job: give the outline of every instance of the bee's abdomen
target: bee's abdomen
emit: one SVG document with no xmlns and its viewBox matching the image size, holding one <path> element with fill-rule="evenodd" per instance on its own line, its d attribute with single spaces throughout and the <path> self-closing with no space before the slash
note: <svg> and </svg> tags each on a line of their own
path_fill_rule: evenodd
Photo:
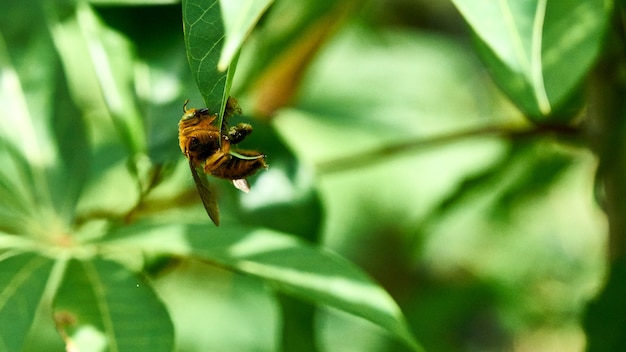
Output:
<svg viewBox="0 0 626 352">
<path fill-rule="evenodd" d="M 232 156 L 218 168 L 211 171 L 211 174 L 216 177 L 232 180 L 243 179 L 253 175 L 261 168 L 266 168 L 265 160 L 265 156 L 257 152 L 245 152 L 245 154 L 240 152 L 242 154 L 248 156 L 259 156 L 259 158 L 250 160 L 240 159 L 236 157 Z"/>
</svg>

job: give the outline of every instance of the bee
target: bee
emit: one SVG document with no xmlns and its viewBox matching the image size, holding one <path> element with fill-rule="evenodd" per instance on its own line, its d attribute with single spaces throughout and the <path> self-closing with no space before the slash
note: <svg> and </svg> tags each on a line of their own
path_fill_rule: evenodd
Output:
<svg viewBox="0 0 626 352">
<path fill-rule="evenodd" d="M 207 108 L 195 109 L 187 109 L 188 100 L 184 102 L 183 109 L 184 114 L 179 122 L 179 147 L 188 160 L 192 175 L 205 209 L 207 213 L 216 226 L 219 226 L 219 211 L 216 198 L 209 186 L 206 176 L 201 173 L 232 181 L 233 185 L 242 191 L 247 193 L 250 188 L 246 179 L 254 174 L 260 169 L 267 168 L 265 161 L 266 155 L 252 150 L 240 150 L 232 148 L 252 132 L 252 126 L 243 122 L 229 128 L 225 123 L 219 127 L 214 124 L 218 114 L 212 114 Z M 236 113 L 242 112 L 234 98 L 229 97 L 225 109 L 224 120 Z"/>
</svg>

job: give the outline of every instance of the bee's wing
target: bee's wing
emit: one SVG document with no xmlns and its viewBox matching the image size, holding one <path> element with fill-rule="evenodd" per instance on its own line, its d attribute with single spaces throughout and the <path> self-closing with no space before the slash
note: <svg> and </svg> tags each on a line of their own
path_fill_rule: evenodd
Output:
<svg viewBox="0 0 626 352">
<path fill-rule="evenodd" d="M 197 170 L 190 161 L 189 163 L 192 175 L 201 199 L 203 203 L 205 209 L 210 218 L 216 226 L 219 226 L 219 211 L 217 201 L 215 196 L 210 189 L 208 182 L 205 175 L 200 175 Z"/>
<path fill-rule="evenodd" d="M 246 179 L 236 179 L 232 180 L 233 185 L 238 189 L 246 193 L 247 193 L 251 190 L 250 189 L 249 185 Z"/>
</svg>

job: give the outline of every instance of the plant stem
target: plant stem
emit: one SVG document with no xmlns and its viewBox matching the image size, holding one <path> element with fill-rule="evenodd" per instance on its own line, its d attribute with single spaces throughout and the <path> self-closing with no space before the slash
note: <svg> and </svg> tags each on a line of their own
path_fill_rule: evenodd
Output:
<svg viewBox="0 0 626 352">
<path fill-rule="evenodd" d="M 365 166 L 384 161 L 393 156 L 412 151 L 413 152 L 448 143 L 457 142 L 461 140 L 483 136 L 491 136 L 512 139 L 520 139 L 548 135 L 555 135 L 569 137 L 578 137 L 582 134 L 580 128 L 576 126 L 546 124 L 529 127 L 517 127 L 489 126 L 470 130 L 454 132 L 426 139 L 420 138 L 382 147 L 364 151 L 357 154 L 321 162 L 316 165 L 316 170 L 321 174 L 325 174 L 348 170 L 354 168 Z"/>
<path fill-rule="evenodd" d="M 590 122 L 588 131 L 589 143 L 598 155 L 600 160 L 598 179 L 603 187 L 602 202 L 608 218 L 609 226 L 609 251 L 612 259 L 626 256 L 626 215 L 626 156 L 626 78 L 624 74 L 626 70 L 626 50 L 623 31 L 618 30 L 612 32 L 606 47 L 606 54 L 598 64 L 591 80 L 589 96 L 589 106 Z"/>
</svg>

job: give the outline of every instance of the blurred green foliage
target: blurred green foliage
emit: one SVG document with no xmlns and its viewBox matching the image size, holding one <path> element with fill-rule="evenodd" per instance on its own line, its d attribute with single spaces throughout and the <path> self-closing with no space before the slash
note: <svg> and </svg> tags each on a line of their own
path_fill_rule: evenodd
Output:
<svg viewBox="0 0 626 352">
<path fill-rule="evenodd" d="M 606 0 L 454 1 L 393 0 L 356 1 L 218 0 L 41 0 L 30 2 L 6 1 L 0 4 L 0 294 L 0 351 L 174 351 L 501 351 L 619 350 L 626 345 L 623 332 L 624 257 L 626 176 L 624 47 L 623 4 Z M 237 96 L 245 114 L 231 120 L 253 124 L 254 132 L 241 146 L 265 152 L 270 167 L 252 178 L 250 194 L 241 193 L 226 181 L 213 179 L 222 215 L 222 225 L 216 229 L 205 214 L 176 138 L 183 100 L 221 115 L 228 95 Z"/>
</svg>

